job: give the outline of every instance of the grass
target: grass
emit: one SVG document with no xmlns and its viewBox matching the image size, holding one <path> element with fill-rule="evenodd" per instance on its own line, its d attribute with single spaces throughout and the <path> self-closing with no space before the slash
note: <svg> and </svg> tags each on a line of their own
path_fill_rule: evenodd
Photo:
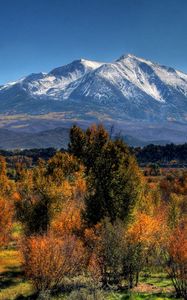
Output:
<svg viewBox="0 0 187 300">
<path fill-rule="evenodd" d="M 17 240 L 21 235 L 23 231 L 23 229 L 20 223 L 19 222 L 15 222 L 13 225 L 12 236 L 13 240 Z"/>
<path fill-rule="evenodd" d="M 22 273 L 21 266 L 22 262 L 21 257 L 18 251 L 14 249 L 8 249 L 6 250 L 1 250 L 0 253 L 0 300 L 12 300 L 19 299 L 19 297 L 24 296 L 26 297 L 31 295 L 33 291 L 32 290 L 31 284 L 29 282 L 25 281 Z"/>
<path fill-rule="evenodd" d="M 139 294 L 135 293 L 130 293 L 132 294 L 123 295 L 117 299 L 122 300 L 144 300 L 142 299 L 151 300 L 168 300 L 175 299 L 175 298 L 171 296 L 169 298 L 166 293 L 166 295 L 162 294 L 154 294 L 152 295 L 144 293 L 140 294 L 139 292 Z M 115 300 L 113 299 L 111 298 L 111 300 Z"/>
<path fill-rule="evenodd" d="M 2 250 L 0 252 L 0 300 L 34 300 L 33 294 L 34 292 L 31 283 L 24 279 L 24 275 L 22 271 L 22 260 L 19 251 L 13 248 Z M 140 292 L 136 291 L 129 293 L 105 292 L 105 300 L 144 300 L 142 299 L 151 300 L 168 300 L 175 299 L 172 292 L 173 291 L 171 282 L 164 273 L 152 273 L 149 277 L 141 276 L 140 279 Z M 68 299 L 68 295 L 59 294 L 58 296 L 49 298 L 52 300 Z M 17 227 L 15 229 L 15 235 L 19 234 L 21 228 Z M 146 290 L 146 287 L 154 287 L 152 292 Z"/>
<path fill-rule="evenodd" d="M 149 276 L 141 276 L 140 280 L 144 283 L 156 286 L 156 287 L 161 288 L 173 289 L 172 281 L 171 280 L 166 273 L 160 272 L 162 273 L 153 273 Z"/>
</svg>

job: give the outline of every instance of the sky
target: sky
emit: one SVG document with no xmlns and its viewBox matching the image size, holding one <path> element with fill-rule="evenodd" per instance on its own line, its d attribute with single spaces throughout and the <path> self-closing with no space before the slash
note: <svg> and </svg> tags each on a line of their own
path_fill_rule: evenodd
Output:
<svg viewBox="0 0 187 300">
<path fill-rule="evenodd" d="M 177 68 L 187 73 L 187 0 L 0 0 L 0 84 L 15 80 L 31 73 L 43 72 L 47 72 L 54 68 L 68 63 L 76 59 L 83 58 L 107 62 L 116 60 L 123 54 L 129 53 L 152 60 L 159 63 Z"/>
</svg>

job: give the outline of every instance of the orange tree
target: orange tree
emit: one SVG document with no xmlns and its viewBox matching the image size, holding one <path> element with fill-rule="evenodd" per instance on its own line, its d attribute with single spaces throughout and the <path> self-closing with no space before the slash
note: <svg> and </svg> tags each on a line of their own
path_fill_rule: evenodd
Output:
<svg viewBox="0 0 187 300">
<path fill-rule="evenodd" d="M 41 235 L 29 237 L 23 240 L 21 248 L 24 260 L 24 268 L 26 276 L 31 280 L 33 284 L 35 289 L 38 293 L 46 291 L 50 292 L 56 288 L 58 288 L 61 283 L 62 285 L 65 276 L 74 276 L 81 273 L 85 265 L 84 261 L 85 257 L 84 252 L 84 248 L 82 242 L 75 237 L 71 235 L 59 238 L 54 236 L 50 231 L 47 235 Z"/>
<path fill-rule="evenodd" d="M 7 245 L 10 239 L 11 235 L 12 226 L 13 214 L 13 208 L 9 201 L 7 199 L 1 198 L 0 199 L 0 247 L 3 246 Z"/>
<path fill-rule="evenodd" d="M 124 247 L 123 268 L 123 272 L 126 279 L 128 280 L 129 286 L 131 288 L 138 284 L 139 280 L 139 274 L 143 269 L 148 262 L 148 257 L 150 257 L 157 248 L 160 248 L 160 244 L 164 243 L 167 236 L 167 226 L 165 222 L 165 216 L 161 214 L 150 215 L 143 213 L 138 213 L 135 220 L 124 233 Z"/>
<path fill-rule="evenodd" d="M 24 224 L 25 236 L 23 237 L 21 249 L 24 261 L 24 268 L 26 276 L 31 280 L 37 292 L 55 289 L 62 283 L 64 277 L 69 276 L 74 276 L 80 273 L 86 264 L 82 262 L 86 259 L 85 251 L 83 243 L 75 234 L 80 231 L 81 221 L 82 198 L 85 192 L 86 187 L 82 168 L 75 158 L 66 153 L 58 153 L 46 163 L 40 161 L 39 165 L 32 170 L 27 170 L 21 174 L 20 181 L 17 182 L 19 194 L 15 203 L 17 215 L 18 219 Z"/>
<path fill-rule="evenodd" d="M 186 224 L 182 224 L 184 225 L 178 227 L 174 229 L 169 239 L 167 246 L 167 255 L 166 253 L 167 270 L 169 275 L 172 280 L 174 286 L 177 294 L 177 296 L 182 297 L 187 300 L 187 228 Z"/>
</svg>

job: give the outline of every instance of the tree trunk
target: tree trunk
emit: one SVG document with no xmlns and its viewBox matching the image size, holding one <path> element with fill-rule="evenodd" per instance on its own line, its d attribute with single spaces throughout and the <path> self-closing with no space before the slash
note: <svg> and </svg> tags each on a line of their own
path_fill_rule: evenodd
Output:
<svg viewBox="0 0 187 300">
<path fill-rule="evenodd" d="M 135 286 L 138 286 L 139 280 L 139 271 L 137 271 L 136 274 L 136 281 Z"/>
</svg>

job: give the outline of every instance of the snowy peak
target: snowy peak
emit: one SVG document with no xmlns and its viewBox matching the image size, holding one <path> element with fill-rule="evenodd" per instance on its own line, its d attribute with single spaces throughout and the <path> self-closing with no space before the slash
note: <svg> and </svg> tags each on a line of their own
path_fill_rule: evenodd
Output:
<svg viewBox="0 0 187 300">
<path fill-rule="evenodd" d="M 62 93 L 68 85 L 84 76 L 84 75 L 101 66 L 103 64 L 95 61 L 91 61 L 83 59 L 78 59 L 80 60 L 76 60 L 69 64 L 54 69 L 37 80 L 33 76 L 33 80 L 29 85 L 28 89 L 31 95 L 36 96 L 40 96 L 53 97 L 54 99 L 58 99 L 59 95 L 59 93 Z"/>
<path fill-rule="evenodd" d="M 173 68 L 160 65 L 149 60 L 143 59 L 131 54 L 127 54 L 129 55 L 124 55 L 119 58 L 116 62 L 122 69 L 127 79 L 137 86 L 139 88 L 148 95 L 154 99 L 162 102 L 166 102 L 169 98 L 168 96 L 172 89 L 178 90 L 176 91 L 182 93 L 186 98 L 187 92 L 187 76 L 186 74 L 176 70 Z"/>
<path fill-rule="evenodd" d="M 136 56 L 130 54 L 126 56 L 122 56 L 118 61 L 117 59 L 116 63 L 119 67 L 119 68 L 123 73 L 125 78 L 132 83 L 139 89 L 144 93 L 145 93 L 154 99 L 158 101 L 164 102 L 165 101 L 163 96 L 162 89 L 162 83 L 160 79 L 155 71 L 153 63 L 144 59 L 136 57 Z"/>
<path fill-rule="evenodd" d="M 49 75 L 52 75 L 60 77 L 64 77 L 69 76 L 73 73 L 83 75 L 87 72 L 91 71 L 101 66 L 102 64 L 102 63 L 94 61 L 87 60 L 83 59 L 78 59 L 80 60 L 76 60 L 71 63 L 64 66 L 53 69 L 50 73 L 49 71 Z"/>
<path fill-rule="evenodd" d="M 71 108 L 72 112 L 77 111 L 76 105 L 87 110 L 92 109 L 92 113 L 97 114 L 99 110 L 103 113 L 109 112 L 109 115 L 115 113 L 121 118 L 162 119 L 187 120 L 187 74 L 169 67 L 163 66 L 149 60 L 130 54 L 120 56 L 115 62 L 106 63 L 83 59 L 76 60 L 66 65 L 54 69 L 47 73 L 42 73 L 32 74 L 19 80 L 0 87 L 0 114 L 4 106 L 9 113 L 10 108 L 16 113 L 24 112 L 43 113 L 53 111 L 64 111 Z"/>
<path fill-rule="evenodd" d="M 93 61 L 92 60 L 80 59 L 80 61 L 85 67 L 86 68 L 91 69 L 89 70 L 93 70 L 100 67 L 100 66 L 104 64 L 103 62 Z"/>
<path fill-rule="evenodd" d="M 68 85 L 77 80 L 83 76 L 87 73 L 101 66 L 102 63 L 94 61 L 84 60 L 86 59 L 79 59 L 81 60 L 76 60 L 69 64 L 64 66 L 60 67 L 54 69 L 48 73 L 34 73 L 16 82 L 6 85 L 6 87 L 10 87 L 10 85 L 14 85 L 18 84 L 22 90 L 27 91 L 29 95 L 35 98 L 39 96 L 40 97 L 53 97 L 54 99 L 58 99 L 59 92 L 62 92 Z M 1 86 L 0 90 L 4 88 Z"/>
<path fill-rule="evenodd" d="M 143 58 L 138 57 L 132 54 L 125 54 L 123 55 L 115 61 L 117 62 L 121 62 L 120 61 L 125 63 L 126 62 L 131 62 L 129 61 L 134 62 L 132 61 L 137 62 L 143 62 L 150 65 L 155 64 L 152 61 L 148 60 L 147 60 Z"/>
</svg>

